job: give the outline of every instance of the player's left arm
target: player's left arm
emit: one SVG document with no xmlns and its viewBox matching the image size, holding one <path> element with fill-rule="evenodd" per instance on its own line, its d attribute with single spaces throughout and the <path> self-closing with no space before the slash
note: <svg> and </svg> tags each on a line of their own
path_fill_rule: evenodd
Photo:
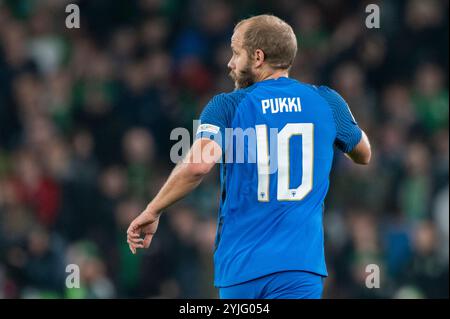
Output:
<svg viewBox="0 0 450 319">
<path fill-rule="evenodd" d="M 202 181 L 204 177 L 208 174 L 222 156 L 222 149 L 215 141 L 205 138 L 200 138 L 195 141 L 191 149 L 184 160 L 175 167 L 168 179 L 154 199 L 148 204 L 146 208 L 130 225 L 127 231 L 127 241 L 131 251 L 135 254 L 137 248 L 148 248 L 157 229 L 160 216 L 165 209 L 184 197 L 194 190 Z M 144 238 L 140 238 L 143 232 Z"/>
<path fill-rule="evenodd" d="M 335 91 L 326 86 L 320 86 L 318 89 L 319 94 L 327 101 L 331 108 L 336 127 L 336 132 L 335 145 L 349 158 L 355 163 L 365 165 L 369 164 L 372 152 L 369 140 L 367 135 L 358 125 L 346 101 Z"/>
<path fill-rule="evenodd" d="M 371 157 L 371 147 L 370 142 L 365 132 L 361 130 L 361 138 L 358 144 L 350 151 L 344 154 L 349 158 L 355 163 L 358 164 L 365 165 L 369 164 Z"/>
</svg>

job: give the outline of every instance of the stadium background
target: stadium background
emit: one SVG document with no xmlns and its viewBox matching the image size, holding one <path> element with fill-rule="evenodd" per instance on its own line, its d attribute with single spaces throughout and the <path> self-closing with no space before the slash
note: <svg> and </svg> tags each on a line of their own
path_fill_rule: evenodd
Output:
<svg viewBox="0 0 450 319">
<path fill-rule="evenodd" d="M 212 286 L 212 256 L 218 195 L 217 176 L 212 176 L 193 194 L 165 214 L 151 249 L 134 256 L 128 250 L 125 233 L 129 223 L 155 194 L 173 167 L 168 154 L 172 145 L 169 135 L 174 127 L 192 128 L 192 120 L 197 118 L 206 102 L 215 94 L 234 89 L 225 66 L 230 56 L 229 42 L 234 24 L 242 18 L 261 13 L 274 13 L 292 24 L 299 40 L 299 53 L 290 76 L 305 82 L 330 85 L 345 97 L 360 125 L 371 139 L 374 156 L 369 167 L 355 166 L 341 154 L 336 155 L 325 214 L 327 264 L 330 274 L 323 293 L 326 298 L 423 298 L 448 297 L 449 225 L 448 146 L 448 1 L 429 0 L 393 1 L 247 1 L 118 0 L 72 1 L 81 7 L 81 28 L 69 30 L 65 26 L 65 0 L 0 0 L 0 298 L 178 298 L 216 298 L 218 293 Z M 365 284 L 365 265 L 374 263 L 381 267 L 381 289 L 366 289 Z M 381 29 L 365 28 L 365 5 L 374 2 L 381 8 Z M 81 271 L 81 289 L 65 288 L 66 264 L 79 264 Z"/>
</svg>

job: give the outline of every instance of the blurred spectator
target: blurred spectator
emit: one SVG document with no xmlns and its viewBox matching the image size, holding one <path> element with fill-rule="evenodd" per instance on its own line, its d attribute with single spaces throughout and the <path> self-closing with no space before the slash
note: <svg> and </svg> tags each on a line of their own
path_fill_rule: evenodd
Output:
<svg viewBox="0 0 450 319">
<path fill-rule="evenodd" d="M 86 241 L 82 242 L 76 242 L 69 247 L 67 251 L 67 263 L 78 266 L 80 270 L 80 284 L 79 288 L 75 287 L 67 287 L 65 293 L 65 298 L 74 298 L 78 299 L 85 298 L 89 299 L 102 298 L 100 299 L 116 297 L 115 289 L 110 279 L 106 275 L 106 268 L 103 261 L 100 258 L 98 249 L 94 243 Z"/>
<path fill-rule="evenodd" d="M 431 189 L 430 170 L 430 157 L 429 152 L 423 144 L 419 143 L 411 143 L 406 153 L 405 161 L 406 173 L 401 187 L 400 196 L 401 206 L 406 213 L 408 218 L 412 221 L 425 219 L 429 214 Z"/>
<path fill-rule="evenodd" d="M 178 210 L 169 212 L 170 224 L 173 234 L 173 239 L 171 249 L 171 251 L 184 261 L 182 264 L 174 264 L 175 266 L 173 270 L 179 284 L 180 293 L 179 298 L 200 298 L 202 292 L 199 290 L 201 285 L 192 285 L 192 282 L 196 282 L 201 283 L 201 275 L 206 270 L 201 268 L 202 264 L 201 265 L 200 253 L 197 246 L 198 244 L 196 234 L 198 222 L 198 218 L 190 207 L 180 207 Z"/>
<path fill-rule="evenodd" d="M 408 284 L 416 287 L 425 298 L 438 298 L 448 294 L 448 285 L 443 285 L 442 283 L 448 283 L 448 261 L 445 265 L 439 258 L 437 247 L 438 242 L 436 236 L 436 227 L 430 222 L 421 222 L 415 230 L 413 238 L 414 250 L 415 253 L 413 257 L 404 279 Z"/>
<path fill-rule="evenodd" d="M 370 211 L 358 211 L 356 210 L 349 213 L 347 229 L 351 235 L 341 253 L 340 257 L 336 262 L 336 278 L 336 285 L 346 287 L 342 289 L 343 293 L 340 297 L 369 298 L 377 298 L 386 296 L 388 289 L 387 285 L 386 274 L 381 243 L 378 234 L 377 226 L 374 222 L 374 217 Z M 380 270 L 380 289 L 367 289 L 366 284 L 366 278 L 368 274 L 365 267 L 374 263 Z"/>
<path fill-rule="evenodd" d="M 26 285 L 43 292 L 53 293 L 56 292 L 58 296 L 62 296 L 66 273 L 64 272 L 65 266 L 64 251 L 65 247 L 57 235 L 51 235 L 42 228 L 37 227 L 32 230 L 28 236 L 27 247 L 28 256 L 24 270 L 25 274 Z"/>
<path fill-rule="evenodd" d="M 448 90 L 444 85 L 443 80 L 444 75 L 441 69 L 437 65 L 431 64 L 426 64 L 419 66 L 416 72 L 416 80 L 414 100 L 414 104 L 419 118 L 427 133 L 431 134 L 443 127 L 448 127 L 448 116 L 449 112 L 448 103 L 449 99 Z"/>
<path fill-rule="evenodd" d="M 130 129 L 125 135 L 123 141 L 123 147 L 125 160 L 128 168 L 128 186 L 130 194 L 145 200 L 147 195 L 147 185 L 152 173 L 151 163 L 153 162 L 154 152 L 154 146 L 153 137 L 145 130 L 136 128 L 134 129 Z"/>
<path fill-rule="evenodd" d="M 46 174 L 36 157 L 29 151 L 23 150 L 16 154 L 15 165 L 17 175 L 13 179 L 13 184 L 18 197 L 22 203 L 25 203 L 36 215 L 37 220 L 44 225 L 48 227 L 52 227 L 56 219 L 60 203 L 60 189 L 56 181 Z"/>
</svg>

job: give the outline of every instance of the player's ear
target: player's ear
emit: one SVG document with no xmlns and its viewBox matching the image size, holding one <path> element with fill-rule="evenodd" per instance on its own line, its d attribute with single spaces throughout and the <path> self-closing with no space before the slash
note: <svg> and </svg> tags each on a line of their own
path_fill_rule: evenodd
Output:
<svg viewBox="0 0 450 319">
<path fill-rule="evenodd" d="M 265 53 L 260 49 L 256 49 L 254 55 L 254 57 L 255 67 L 259 68 L 258 67 L 262 66 L 262 65 L 265 60 Z"/>
</svg>

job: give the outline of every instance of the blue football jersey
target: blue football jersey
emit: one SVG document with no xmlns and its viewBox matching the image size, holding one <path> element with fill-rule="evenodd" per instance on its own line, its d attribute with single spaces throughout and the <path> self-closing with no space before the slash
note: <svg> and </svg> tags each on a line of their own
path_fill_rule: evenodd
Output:
<svg viewBox="0 0 450 319">
<path fill-rule="evenodd" d="M 217 95 L 210 100 L 201 115 L 197 138 L 208 138 L 216 141 L 224 151 L 221 166 L 221 197 L 214 256 L 216 287 L 227 287 L 280 271 L 301 270 L 327 276 L 324 252 L 323 206 L 329 185 L 329 175 L 332 165 L 334 146 L 345 152 L 350 152 L 360 141 L 362 133 L 343 98 L 335 91 L 325 86 L 308 85 L 287 77 L 258 82 L 247 88 Z"/>
</svg>

